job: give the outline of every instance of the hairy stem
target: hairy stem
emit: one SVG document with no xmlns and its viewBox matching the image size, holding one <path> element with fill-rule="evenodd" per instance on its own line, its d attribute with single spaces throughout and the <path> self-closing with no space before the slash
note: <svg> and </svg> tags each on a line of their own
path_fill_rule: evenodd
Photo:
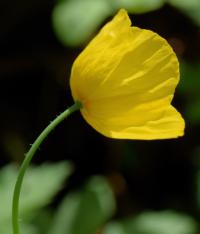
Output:
<svg viewBox="0 0 200 234">
<path fill-rule="evenodd" d="M 73 104 L 73 105 L 63 112 L 52 121 L 43 131 L 38 137 L 32 145 L 30 149 L 26 155 L 24 161 L 22 162 L 16 182 L 14 190 L 12 208 L 12 218 L 13 234 L 20 234 L 19 223 L 19 200 L 21 189 L 22 184 L 25 172 L 28 167 L 31 160 L 41 144 L 49 134 L 52 130 L 54 130 L 56 126 L 60 123 L 71 114 L 75 111 L 81 109 L 82 105 L 79 101 L 78 101 Z"/>
</svg>

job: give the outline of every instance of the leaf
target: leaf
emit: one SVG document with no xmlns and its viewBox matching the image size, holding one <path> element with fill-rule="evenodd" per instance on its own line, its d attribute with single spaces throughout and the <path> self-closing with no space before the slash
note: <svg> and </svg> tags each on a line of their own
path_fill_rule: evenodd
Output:
<svg viewBox="0 0 200 234">
<path fill-rule="evenodd" d="M 151 11 L 156 10 L 163 6 L 165 0 L 110 0 L 110 1 L 116 9 L 123 8 L 124 8 L 130 12 L 131 13 L 138 14 L 145 13 Z"/>
<path fill-rule="evenodd" d="M 20 212 L 22 216 L 29 214 L 33 211 L 35 211 L 48 204 L 61 187 L 64 181 L 64 179 L 70 175 L 72 171 L 72 165 L 66 162 L 61 162 L 54 164 L 44 164 L 40 166 L 33 167 L 33 166 L 30 167 L 25 175 L 20 198 Z M 17 177 L 18 171 L 14 165 L 9 165 L 0 170 L 0 197 L 2 202 L 0 212 L 0 223 L 11 219 L 11 214 L 12 198 L 14 186 Z"/>
<path fill-rule="evenodd" d="M 81 44 L 87 40 L 95 31 L 97 28 L 104 20 L 107 17 L 111 14 L 112 10 L 109 6 L 108 2 L 105 0 L 83 0 L 85 1 L 79 0 L 70 0 L 68 1 L 62 1 L 58 3 L 55 7 L 53 11 L 52 17 L 53 25 L 54 30 L 59 40 L 65 45 L 76 46 Z"/>
<path fill-rule="evenodd" d="M 159 234 L 195 234 L 197 230 L 197 225 L 194 220 L 190 217 L 186 215 L 180 214 L 173 211 L 164 211 L 160 212 L 147 212 L 143 213 L 135 218 L 128 219 L 121 222 L 114 222 L 107 225 L 103 234 Z"/>
<path fill-rule="evenodd" d="M 191 101 L 187 103 L 185 109 L 186 109 L 185 111 L 185 115 L 192 124 L 199 124 L 200 122 L 200 100 L 198 99 Z"/>
<path fill-rule="evenodd" d="M 200 92 L 199 94 L 200 86 L 200 67 L 198 63 L 197 64 L 193 64 L 183 61 L 181 61 L 180 65 L 181 77 L 181 81 L 178 87 L 178 91 L 184 95 L 186 99 L 185 111 L 185 115 L 190 122 L 190 123 L 195 124 L 199 124 L 200 122 Z"/>
<path fill-rule="evenodd" d="M 113 215 L 115 208 L 115 204 L 113 195 L 111 190 L 106 180 L 102 177 L 93 177 L 89 182 L 82 191 L 73 193 L 69 195 L 64 199 L 57 212 L 55 216 L 53 224 L 48 234 L 63 234 L 67 233 L 74 234 L 94 234 L 98 228 L 102 225 Z"/>
<path fill-rule="evenodd" d="M 196 194 L 197 196 L 198 207 L 200 210 L 200 170 L 199 170 L 196 177 L 197 192 Z M 200 146 L 198 146 L 198 149 L 197 147 L 195 154 L 196 152 L 195 158 L 196 156 L 196 162 L 197 160 L 198 158 L 198 164 L 199 162 L 198 167 L 200 163 L 199 164 L 200 152 Z"/>
<path fill-rule="evenodd" d="M 200 68 L 199 63 L 195 64 L 189 63 L 185 61 L 181 61 L 180 63 L 181 81 L 178 87 L 179 91 L 186 93 L 184 94 L 188 94 L 192 95 L 195 91 L 198 95 L 199 94 L 200 84 Z"/>
<path fill-rule="evenodd" d="M 20 224 L 20 228 L 21 230 L 20 229 L 21 232 L 19 233 L 24 234 L 39 234 L 39 232 L 36 227 L 33 226 L 33 225 L 22 222 L 24 223 Z M 7 221 L 8 222 L 1 223 L 0 221 L 0 233 L 3 234 L 12 234 L 12 228 L 11 223 Z"/>
<path fill-rule="evenodd" d="M 24 185 L 22 188 L 22 196 L 21 201 L 22 199 L 21 205 L 23 212 L 24 212 L 40 208 L 49 203 L 58 191 L 60 190 L 63 183 L 66 177 L 70 176 L 70 175 L 72 171 L 72 167 L 69 163 L 65 162 L 59 162 L 61 163 L 51 164 L 44 164 L 38 167 L 32 167 L 29 171 L 28 169 L 27 174 L 25 178 Z"/>
<path fill-rule="evenodd" d="M 131 13 L 145 13 L 154 10 L 158 9 L 164 4 L 165 0 L 102 0 L 60 0 L 53 10 L 52 17 L 53 26 L 55 33 L 60 41 L 63 45 L 68 46 L 78 46 L 82 44 L 88 40 L 94 33 L 104 20 L 115 13 L 121 8 L 125 8 L 127 10 Z"/>
<path fill-rule="evenodd" d="M 200 1 L 198 0 L 168 0 L 170 4 L 174 6 L 175 7 L 179 8 L 179 9 L 190 17 L 195 22 L 199 25 L 200 25 Z"/>
</svg>

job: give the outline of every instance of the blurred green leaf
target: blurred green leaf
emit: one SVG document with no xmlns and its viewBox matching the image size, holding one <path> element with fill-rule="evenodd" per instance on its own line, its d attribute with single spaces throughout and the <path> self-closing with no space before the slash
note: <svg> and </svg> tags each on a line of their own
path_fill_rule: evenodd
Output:
<svg viewBox="0 0 200 234">
<path fill-rule="evenodd" d="M 72 165 L 67 162 L 58 162 L 60 163 L 52 164 L 44 164 L 38 167 L 31 168 L 31 169 L 27 171 L 27 176 L 26 174 L 24 185 L 22 188 L 22 202 L 21 206 L 23 211 L 27 211 L 37 209 L 49 203 L 58 191 L 60 190 L 63 183 L 66 178 L 66 177 L 71 176 L 70 175 L 72 171 Z"/>
<path fill-rule="evenodd" d="M 24 223 L 24 222 L 20 224 L 20 230 L 21 228 L 20 232 L 21 231 L 20 233 L 25 234 L 38 234 L 40 233 L 38 229 L 34 226 L 30 224 Z M 0 221 L 0 233 L 3 234 L 12 234 L 12 228 L 11 223 L 7 221 L 8 222 L 6 222 L 1 223 Z"/>
<path fill-rule="evenodd" d="M 200 92 L 199 94 L 200 86 L 200 68 L 199 64 L 194 64 L 183 61 L 181 61 L 180 66 L 181 78 L 180 83 L 178 87 L 179 92 L 182 92 L 183 95 L 186 100 L 185 109 L 185 115 L 190 122 L 190 123 L 195 124 L 196 124 L 200 123 Z"/>
<path fill-rule="evenodd" d="M 102 0 L 60 0 L 54 8 L 52 16 L 53 26 L 55 32 L 58 38 L 64 45 L 69 46 L 77 46 L 85 42 L 88 38 L 92 36 L 97 29 L 105 19 L 112 15 L 121 8 L 125 8 L 127 10 L 131 13 L 143 13 L 158 9 L 164 4 L 165 0 Z"/>
<path fill-rule="evenodd" d="M 186 14 L 192 19 L 199 25 L 200 25 L 200 1 L 198 0 L 168 0 L 171 5 L 173 5 L 173 6 L 178 8 Z"/>
<path fill-rule="evenodd" d="M 25 213 L 27 215 L 49 203 L 53 197 L 60 189 L 63 183 L 65 178 L 70 175 L 72 171 L 72 165 L 66 162 L 62 162 L 54 164 L 46 164 L 36 167 L 30 166 L 25 176 L 24 181 L 20 198 L 20 212 L 22 215 L 22 217 L 25 217 Z M 9 165 L 5 167 L 0 171 L 0 197 L 2 201 L 0 211 L 0 224 L 5 222 L 11 218 L 12 195 L 13 195 L 14 184 L 16 180 L 18 172 L 13 165 Z"/>
<path fill-rule="evenodd" d="M 196 192 L 197 197 L 198 207 L 200 210 L 200 169 L 197 174 L 196 180 L 197 190 L 197 194 Z M 196 159 L 197 157 L 200 158 L 200 147 L 199 145 L 198 152 L 195 153 L 199 155 L 196 155 Z"/>
<path fill-rule="evenodd" d="M 97 28 L 105 19 L 107 17 L 111 14 L 113 8 L 110 8 L 107 0 L 70 0 L 66 1 L 62 1 L 57 4 L 54 9 L 52 14 L 53 26 L 56 34 L 59 40 L 65 45 L 75 46 L 79 45 L 89 38 L 93 34 Z"/>
<path fill-rule="evenodd" d="M 122 224 L 123 223 L 117 222 L 110 222 L 107 226 L 106 224 L 105 230 L 104 228 L 103 234 L 133 234 L 133 233 L 132 231 L 132 233 L 126 232 Z M 136 234 L 138 233 L 134 233 L 135 234 Z M 135 230 L 131 230 L 133 231 Z"/>
<path fill-rule="evenodd" d="M 200 99 L 195 99 L 197 100 L 194 100 L 190 102 L 187 103 L 185 108 L 186 108 L 185 114 L 188 119 L 189 119 L 192 124 L 196 124 L 200 123 Z"/>
<path fill-rule="evenodd" d="M 200 84 L 200 65 L 198 64 L 189 63 L 185 61 L 180 61 L 180 68 L 181 78 L 180 83 L 178 87 L 180 91 L 184 92 L 186 94 L 190 94 L 190 95 L 195 93 L 195 92 L 199 94 Z"/>
<path fill-rule="evenodd" d="M 139 14 L 144 13 L 151 11 L 156 10 L 163 6 L 165 0 L 109 0 L 116 9 L 124 8 L 130 12 L 131 13 Z"/>
<path fill-rule="evenodd" d="M 194 148 L 193 153 L 192 162 L 195 168 L 196 168 L 200 169 L 200 144 L 195 147 Z M 199 184 L 199 191 L 198 195 L 199 199 L 199 204 L 200 206 L 200 174 L 199 172 L 197 179 L 197 184 L 195 181 L 196 186 L 197 185 Z M 198 181 L 199 179 L 199 183 Z"/>
<path fill-rule="evenodd" d="M 32 225 L 38 229 L 40 234 L 47 234 L 50 225 L 48 224 L 52 223 L 52 219 L 54 214 L 54 210 L 50 205 L 49 207 L 45 207 L 39 210 L 35 216 L 34 214 L 34 217 L 30 220 Z"/>
<path fill-rule="evenodd" d="M 57 212 L 52 226 L 48 234 L 63 234 L 67 233 L 74 234 L 94 234 L 100 226 L 104 224 L 113 214 L 115 209 L 115 204 L 113 195 L 111 189 L 108 184 L 106 180 L 102 177 L 93 177 L 85 187 L 82 191 L 70 194 L 64 200 L 60 206 Z"/>
<path fill-rule="evenodd" d="M 195 234 L 196 232 L 197 225 L 194 220 L 190 217 L 185 215 L 176 213 L 172 211 L 163 211 L 161 212 L 147 212 L 143 213 L 135 218 L 125 220 L 121 222 L 114 222 L 107 225 L 103 234 Z"/>
</svg>

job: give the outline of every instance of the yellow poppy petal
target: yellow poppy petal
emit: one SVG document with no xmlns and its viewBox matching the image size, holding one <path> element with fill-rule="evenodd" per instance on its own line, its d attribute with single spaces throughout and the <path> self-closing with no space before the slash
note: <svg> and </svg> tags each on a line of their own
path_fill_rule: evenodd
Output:
<svg viewBox="0 0 200 234">
<path fill-rule="evenodd" d="M 132 97 L 126 97 L 119 99 L 118 103 L 114 102 L 108 99 L 94 102 L 89 104 L 88 108 L 83 108 L 81 111 L 83 116 L 88 123 L 95 129 L 99 132 L 108 137 L 114 138 L 127 139 L 145 139 L 147 140 L 158 139 L 175 138 L 184 134 L 185 123 L 183 119 L 173 106 L 167 105 L 168 101 L 168 97 L 165 98 L 138 104 L 139 105 L 134 105 L 134 100 L 133 102 L 132 109 L 127 107 L 127 112 L 124 111 L 123 114 L 118 110 L 118 104 L 124 104 L 124 110 L 126 109 L 126 104 L 131 102 Z"/>
<path fill-rule="evenodd" d="M 101 133 L 107 136 L 117 138 L 140 139 L 153 139 L 172 138 L 183 135 L 184 127 L 184 121 L 179 113 L 170 104 L 174 94 L 175 88 L 179 80 L 179 65 L 175 54 L 164 38 L 153 32 L 135 27 L 130 27 L 131 23 L 125 10 L 120 10 L 113 20 L 106 25 L 79 56 L 74 63 L 71 76 L 70 83 L 74 99 L 83 102 L 82 114 L 88 123 Z"/>
<path fill-rule="evenodd" d="M 84 98 L 88 99 L 90 95 L 88 94 L 92 94 L 94 90 L 98 89 L 101 83 L 108 75 L 117 65 L 123 55 L 126 54 L 126 49 L 129 47 L 125 44 L 125 40 L 121 41 L 122 34 L 126 40 L 130 28 L 131 22 L 125 10 L 120 10 L 113 20 L 104 26 L 99 33 L 89 44 L 84 50 L 78 57 L 75 61 L 72 68 L 72 72 L 70 82 L 73 97 L 76 99 Z"/>
</svg>

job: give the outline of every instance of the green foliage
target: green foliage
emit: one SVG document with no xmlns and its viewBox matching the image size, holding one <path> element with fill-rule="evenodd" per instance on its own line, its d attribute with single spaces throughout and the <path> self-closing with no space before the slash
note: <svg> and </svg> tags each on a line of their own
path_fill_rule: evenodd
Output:
<svg viewBox="0 0 200 234">
<path fill-rule="evenodd" d="M 102 177 L 93 177 L 85 186 L 82 191 L 76 192 L 71 194 L 67 196 L 61 204 L 54 218 L 53 224 L 48 234 L 63 234 L 67 233 L 72 234 L 94 234 L 98 228 L 102 225 L 113 215 L 115 208 L 115 204 L 113 195 L 111 190 L 105 179 Z"/>
<path fill-rule="evenodd" d="M 83 0 L 85 1 L 79 0 L 69 0 L 67 1 L 63 1 L 57 4 L 54 9 L 52 14 L 53 26 L 56 34 L 62 43 L 65 45 L 75 46 L 80 44 L 85 41 L 94 33 L 98 26 L 102 23 L 104 19 L 108 17 L 111 13 L 109 6 L 106 0 Z"/>
<path fill-rule="evenodd" d="M 180 91 L 189 95 L 194 95 L 197 93 L 199 93 L 200 85 L 200 65 L 198 64 L 193 63 L 189 63 L 185 61 L 180 61 L 180 65 L 181 81 L 178 87 Z"/>
<path fill-rule="evenodd" d="M 200 68 L 199 64 L 192 64 L 182 61 L 181 61 L 180 65 L 181 77 L 181 81 L 178 87 L 179 91 L 185 96 L 186 100 L 185 111 L 185 115 L 192 124 L 199 124 L 200 122 L 200 92 L 199 94 L 200 86 Z"/>
<path fill-rule="evenodd" d="M 163 4 L 164 4 L 165 0 L 110 0 L 110 1 L 116 9 L 124 8 L 128 10 L 130 13 L 139 14 L 145 13 L 151 11 L 159 9 Z"/>
<path fill-rule="evenodd" d="M 26 222 L 25 224 L 24 220 L 20 225 L 21 231 L 22 234 L 39 234 L 39 231 L 37 227 L 31 224 Z M 3 234 L 12 234 L 12 230 L 10 221 L 8 222 L 9 221 L 1 223 L 0 222 L 1 227 L 0 225 L 0 233 Z"/>
<path fill-rule="evenodd" d="M 200 25 L 200 1 L 198 0 L 168 0 L 170 4 L 179 9 L 184 13 L 190 17 L 196 24 Z"/>
<path fill-rule="evenodd" d="M 69 176 L 72 171 L 71 164 L 62 162 L 53 165 L 49 164 L 45 164 L 37 167 L 30 167 L 26 175 L 21 196 L 20 207 L 22 221 L 20 225 L 23 234 L 63 234 L 67 233 L 72 234 L 94 234 L 101 230 L 103 234 L 181 234 L 193 234 L 197 233 L 197 225 L 191 217 L 171 211 L 153 212 L 145 212 L 137 216 L 119 221 L 108 222 L 110 218 L 114 215 L 115 209 L 115 200 L 111 189 L 107 181 L 104 177 L 96 176 L 90 179 L 81 190 L 69 194 L 63 199 L 54 215 L 51 214 L 50 210 L 46 209 L 41 210 L 41 208 L 48 204 L 61 187 L 65 178 Z M 0 197 L 2 200 L 0 212 L 0 233 L 7 234 L 11 234 L 11 200 L 13 187 L 17 174 L 17 170 L 13 165 L 9 165 L 1 170 L 0 175 Z"/>
<path fill-rule="evenodd" d="M 107 225 L 103 234 L 173 234 L 192 234 L 196 233 L 196 228 L 197 224 L 195 222 L 192 218 L 185 215 L 176 213 L 171 211 L 163 211 L 161 212 L 149 212 L 143 213 L 137 217 L 122 221 L 123 222 L 114 222 Z"/>
<path fill-rule="evenodd" d="M 55 164 L 46 164 L 36 167 L 30 167 L 27 172 L 25 176 L 20 199 L 20 213 L 23 220 L 22 224 L 22 228 L 26 234 L 32 234 L 37 233 L 33 227 L 25 221 L 37 211 L 49 203 L 61 187 L 66 177 L 69 176 L 72 171 L 72 168 L 70 164 L 65 162 Z M 9 165 L 0 170 L 0 196 L 1 200 L 0 217 L 0 233 L 8 234 L 11 233 L 11 213 L 12 199 L 14 184 L 16 180 L 18 171 L 13 165 Z"/>
<path fill-rule="evenodd" d="M 196 194 L 197 196 L 197 200 L 199 211 L 200 209 L 200 170 L 199 170 L 196 177 L 197 192 Z M 198 150 L 198 161 L 200 158 L 200 145 L 197 150 Z"/>
<path fill-rule="evenodd" d="M 39 167 L 32 168 L 28 171 L 26 176 L 24 185 L 22 189 L 22 195 L 24 192 L 24 196 L 22 196 L 22 203 L 21 205 L 23 212 L 32 210 L 37 209 L 49 203 L 57 192 L 59 191 L 64 181 L 64 179 L 70 175 L 72 171 L 72 169 L 71 165 L 65 162 L 59 162 L 61 163 L 53 164 L 45 164 Z"/>
<path fill-rule="evenodd" d="M 53 11 L 52 17 L 53 25 L 54 30 L 59 40 L 65 45 L 73 46 L 77 46 L 81 44 L 87 40 L 93 34 L 106 18 L 113 15 L 115 12 L 121 8 L 125 8 L 132 13 L 142 13 L 158 9 L 164 4 L 164 0 L 105 0 L 63 0 L 58 2 Z"/>
<path fill-rule="evenodd" d="M 66 162 L 62 162 L 55 164 L 46 164 L 35 167 L 31 166 L 28 170 L 25 176 L 20 199 L 20 217 L 22 221 L 20 224 L 22 234 L 42 234 L 46 233 L 51 234 L 63 234 L 67 233 L 74 234 L 92 234 L 114 214 L 115 206 L 114 198 L 110 187 L 106 180 L 102 177 L 94 177 L 86 184 L 82 190 L 70 194 L 63 200 L 54 216 L 51 214 L 50 210 L 44 208 L 52 199 L 61 187 L 64 181 L 72 172 L 72 165 Z M 12 164 L 3 168 L 0 172 L 0 197 L 2 202 L 0 212 L 0 233 L 7 234 L 11 234 L 11 207 L 14 184 L 17 177 L 17 169 Z"/>
<path fill-rule="evenodd" d="M 186 116 L 190 121 L 191 123 L 195 124 L 199 124 L 200 122 L 200 99 L 196 99 L 192 102 L 188 102 L 186 106 Z"/>
<path fill-rule="evenodd" d="M 54 30 L 58 38 L 64 45 L 68 46 L 77 46 L 87 41 L 94 33 L 99 27 L 109 16 L 113 16 L 115 12 L 121 8 L 125 8 L 129 12 L 133 14 L 141 14 L 159 9 L 166 3 L 169 3 L 173 6 L 179 9 L 184 13 L 194 20 L 194 22 L 200 25 L 200 1 L 198 0 L 135 0 L 60 0 L 55 7 L 53 11 L 52 17 L 53 25 Z"/>
</svg>

